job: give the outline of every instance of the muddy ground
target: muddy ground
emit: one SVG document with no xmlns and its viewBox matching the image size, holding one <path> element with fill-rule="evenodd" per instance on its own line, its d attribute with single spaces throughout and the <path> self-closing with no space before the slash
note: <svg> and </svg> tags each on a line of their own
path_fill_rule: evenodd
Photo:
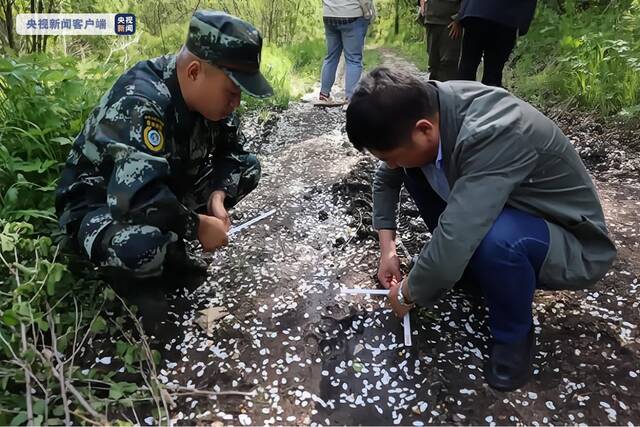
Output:
<svg viewBox="0 0 640 427">
<path fill-rule="evenodd" d="M 609 275 L 592 290 L 576 292 L 537 292 L 534 309 L 537 347 L 534 377 L 530 383 L 516 392 L 500 393 L 487 387 L 481 369 L 488 339 L 486 312 L 479 297 L 453 290 L 436 306 L 432 316 L 412 313 L 413 347 L 403 345 L 401 322 L 393 316 L 380 297 L 340 296 L 341 287 L 376 288 L 377 243 L 371 228 L 370 182 L 374 161 L 350 148 L 344 133 L 344 115 L 339 108 L 323 109 L 299 102 L 266 118 L 249 117 L 246 131 L 252 151 L 257 152 L 264 168 L 260 187 L 232 212 L 236 225 L 274 207 L 278 210 L 273 216 L 234 237 L 228 247 L 211 257 L 210 278 L 196 290 L 183 290 L 172 296 L 171 334 L 164 338 L 161 380 L 173 389 L 179 386 L 195 390 L 177 399 L 174 420 L 178 424 L 294 425 L 299 424 L 364 425 L 481 424 L 609 424 L 630 425 L 640 423 L 639 309 L 640 231 L 638 223 L 640 148 L 636 135 L 564 111 L 556 118 L 575 144 L 595 177 L 620 255 Z M 404 195 L 399 236 L 413 254 L 430 238 L 412 203 Z M 202 308 L 224 305 L 231 315 L 218 322 L 210 337 L 194 322 Z M 197 391 L 242 391 L 248 395 L 207 395 Z M 400 61 L 386 52 L 386 62 Z"/>
</svg>

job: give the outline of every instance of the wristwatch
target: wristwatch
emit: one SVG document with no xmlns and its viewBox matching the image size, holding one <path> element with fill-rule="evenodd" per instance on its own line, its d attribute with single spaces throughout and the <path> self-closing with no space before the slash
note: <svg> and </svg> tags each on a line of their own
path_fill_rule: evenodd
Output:
<svg viewBox="0 0 640 427">
<path fill-rule="evenodd" d="M 405 307 L 409 307 L 413 308 L 414 307 L 414 303 L 409 301 L 405 297 L 403 293 L 403 288 L 405 281 L 404 279 L 400 284 L 400 285 L 397 298 L 400 305 L 404 306 Z"/>
</svg>

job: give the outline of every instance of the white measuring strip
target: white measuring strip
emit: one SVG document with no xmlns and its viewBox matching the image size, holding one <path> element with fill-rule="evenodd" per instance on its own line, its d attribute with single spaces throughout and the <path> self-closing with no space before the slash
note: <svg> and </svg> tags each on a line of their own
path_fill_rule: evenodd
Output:
<svg viewBox="0 0 640 427">
<path fill-rule="evenodd" d="M 412 346 L 411 328 L 410 323 L 410 316 L 407 312 L 403 318 L 403 320 L 404 340 L 405 346 Z"/>
<path fill-rule="evenodd" d="M 404 333 L 405 341 L 405 345 L 411 346 L 411 332 L 409 320 L 409 314 L 407 313 L 403 320 Z M 398 244 L 404 252 L 409 261 L 415 264 L 417 257 L 413 257 L 404 244 L 398 236 L 397 241 Z"/>
<path fill-rule="evenodd" d="M 270 216 L 276 212 L 276 209 L 273 209 L 260 215 L 240 225 L 231 228 L 228 233 L 228 236 L 231 236 L 252 225 Z"/>
<path fill-rule="evenodd" d="M 372 289 L 341 288 L 341 293 L 346 294 L 357 294 L 380 295 L 388 295 L 390 290 Z M 410 323 L 410 314 L 407 312 L 403 318 L 404 342 L 405 346 L 412 346 L 411 330 Z"/>
<path fill-rule="evenodd" d="M 390 290 L 374 289 L 366 289 L 346 288 L 342 288 L 341 293 L 348 294 L 361 294 L 382 295 L 388 295 L 389 291 Z"/>
</svg>

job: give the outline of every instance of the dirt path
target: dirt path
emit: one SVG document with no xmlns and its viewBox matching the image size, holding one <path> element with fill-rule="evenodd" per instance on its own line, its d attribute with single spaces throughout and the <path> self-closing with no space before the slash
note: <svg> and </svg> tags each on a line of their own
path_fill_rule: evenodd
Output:
<svg viewBox="0 0 640 427">
<path fill-rule="evenodd" d="M 183 291 L 175 297 L 172 319 L 181 332 L 174 338 L 167 338 L 160 379 L 171 387 L 178 385 L 209 391 L 244 391 L 248 396 L 192 394 L 176 401 L 180 411 L 174 419 L 178 424 L 364 424 L 368 425 L 477 424 L 636 424 L 640 416 L 638 305 L 640 234 L 637 214 L 640 204 L 638 180 L 607 167 L 607 182 L 598 182 L 613 234 L 620 247 L 620 258 L 603 282 L 589 292 L 538 293 L 535 304 L 535 321 L 538 346 L 534 380 L 523 389 L 512 393 L 494 392 L 483 382 L 481 368 L 487 341 L 486 313 L 478 299 L 454 291 L 438 304 L 435 320 L 412 314 L 413 347 L 403 345 L 401 324 L 377 298 L 339 296 L 342 286 L 373 288 L 378 245 L 372 236 L 370 183 L 373 161 L 351 149 L 344 135 L 344 116 L 339 109 L 319 109 L 306 104 L 297 104 L 258 123 L 257 117 L 249 118 L 248 136 L 263 165 L 263 179 L 258 189 L 235 210 L 236 224 L 276 207 L 277 214 L 235 237 L 229 247 L 213 256 L 210 280 L 193 292 Z M 413 205 L 404 197 L 400 236 L 415 254 L 428 237 Z M 210 338 L 195 323 L 198 309 L 222 305 L 232 314 L 220 322 Z M 384 51 L 386 63 L 411 68 L 407 62 Z M 590 143 L 599 138 L 586 131 Z"/>
</svg>

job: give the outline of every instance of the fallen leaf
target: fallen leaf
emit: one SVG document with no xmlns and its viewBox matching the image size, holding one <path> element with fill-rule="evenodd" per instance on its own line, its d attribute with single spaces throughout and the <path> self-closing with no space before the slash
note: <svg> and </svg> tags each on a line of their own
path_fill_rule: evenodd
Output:
<svg viewBox="0 0 640 427">
<path fill-rule="evenodd" d="M 217 321 L 225 317 L 229 314 L 225 307 L 210 307 L 200 311 L 201 314 L 196 321 L 196 322 L 208 335 L 212 335 L 214 327 Z"/>
<path fill-rule="evenodd" d="M 360 343 L 355 346 L 353 354 L 354 354 L 354 356 L 358 354 L 358 353 L 364 349 L 364 346 Z"/>
<path fill-rule="evenodd" d="M 177 406 L 174 400 L 169 392 L 164 388 L 162 388 L 161 391 L 161 397 L 162 397 L 164 401 L 168 403 L 171 409 L 175 409 Z"/>
</svg>

